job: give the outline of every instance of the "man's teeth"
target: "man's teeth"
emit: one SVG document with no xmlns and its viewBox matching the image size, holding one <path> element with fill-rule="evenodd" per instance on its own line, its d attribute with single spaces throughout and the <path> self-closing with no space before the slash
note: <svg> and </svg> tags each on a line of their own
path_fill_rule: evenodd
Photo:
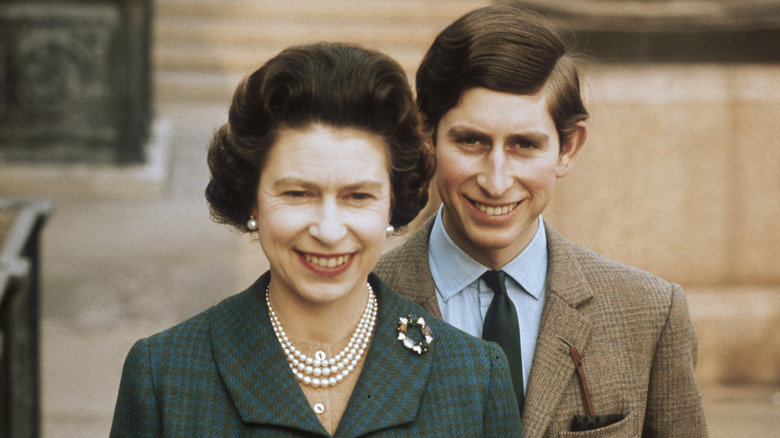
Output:
<svg viewBox="0 0 780 438">
<path fill-rule="evenodd" d="M 349 255 L 334 257 L 319 257 L 308 254 L 304 254 L 307 261 L 318 266 L 323 267 L 331 268 L 343 265 L 349 260 Z"/>
<path fill-rule="evenodd" d="M 475 202 L 476 207 L 481 211 L 486 214 L 495 216 L 502 215 L 506 214 L 512 211 L 517 205 L 517 203 L 509 204 L 502 206 L 489 206 Z"/>
</svg>

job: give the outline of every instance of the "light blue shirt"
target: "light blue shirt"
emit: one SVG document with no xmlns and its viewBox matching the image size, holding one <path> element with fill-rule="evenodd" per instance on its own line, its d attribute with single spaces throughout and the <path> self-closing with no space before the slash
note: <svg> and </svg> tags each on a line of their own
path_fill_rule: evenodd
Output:
<svg viewBox="0 0 780 438">
<path fill-rule="evenodd" d="M 432 275 L 435 282 L 438 301 L 444 321 L 473 336 L 481 338 L 484 318 L 493 297 L 493 292 L 479 277 L 489 269 L 472 258 L 456 245 L 444 229 L 442 218 L 442 208 L 440 208 L 430 236 L 428 257 Z M 506 291 L 516 307 L 520 329 L 524 387 L 527 387 L 533 355 L 538 336 L 540 320 L 544 303 L 548 256 L 545 229 L 540 215 L 536 233 L 531 241 L 521 253 L 501 268 L 506 274 Z"/>
</svg>

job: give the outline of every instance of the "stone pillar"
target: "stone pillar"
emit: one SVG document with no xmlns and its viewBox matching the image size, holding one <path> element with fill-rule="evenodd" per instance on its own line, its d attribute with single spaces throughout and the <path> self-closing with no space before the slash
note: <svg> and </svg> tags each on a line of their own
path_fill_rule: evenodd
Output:
<svg viewBox="0 0 780 438">
<path fill-rule="evenodd" d="M 149 54 L 151 9 L 149 0 L 42 0 L 36 1 L 0 0 L 0 162 L 42 162 L 130 164 L 144 161 L 143 147 L 149 136 L 151 115 Z"/>
</svg>

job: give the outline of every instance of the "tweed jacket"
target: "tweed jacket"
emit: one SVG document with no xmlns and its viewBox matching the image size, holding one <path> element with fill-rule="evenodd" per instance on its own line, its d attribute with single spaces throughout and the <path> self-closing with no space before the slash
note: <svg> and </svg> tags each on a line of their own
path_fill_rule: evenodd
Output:
<svg viewBox="0 0 780 438">
<path fill-rule="evenodd" d="M 131 350 L 124 365 L 110 437 L 210 437 L 329 436 L 315 415 L 290 369 L 272 328 L 263 296 L 270 276 L 267 272 L 247 290 L 168 330 L 137 342 Z M 379 309 L 373 338 L 360 376 L 334 436 L 338 437 L 465 436 L 519 436 L 520 418 L 505 356 L 497 345 L 473 338 L 428 315 L 419 306 L 397 295 L 372 274 L 369 279 L 377 296 Z M 423 316 L 433 332 L 434 340 L 429 351 L 420 355 L 404 347 L 397 337 L 398 317 L 407 315 Z"/>
<path fill-rule="evenodd" d="M 681 287 L 664 281 L 648 273 L 611 261 L 568 241 L 545 222 L 549 258 L 545 301 L 522 414 L 525 437 L 700 437 L 707 436 L 704 414 L 694 373 L 697 351 L 696 337 Z M 435 215 L 402 244 L 384 254 L 374 272 L 400 294 L 417 302 L 434 315 L 441 317 L 432 276 L 428 262 L 428 242 Z M 615 424 L 586 432 L 570 432 L 573 416 L 586 414 L 579 382 L 567 343 L 574 345 L 581 355 L 596 414 L 623 414 L 625 418 Z"/>
</svg>

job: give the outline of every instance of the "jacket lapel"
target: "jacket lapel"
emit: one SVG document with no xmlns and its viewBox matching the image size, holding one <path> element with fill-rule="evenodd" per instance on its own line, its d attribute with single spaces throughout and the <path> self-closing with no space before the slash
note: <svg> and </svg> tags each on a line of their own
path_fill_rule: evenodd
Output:
<svg viewBox="0 0 780 438">
<path fill-rule="evenodd" d="M 346 437 L 362 436 L 375 431 L 412 422 L 417 416 L 431 370 L 433 354 L 425 354 L 419 355 L 405 348 L 397 338 L 397 326 L 399 317 L 408 315 L 410 309 L 375 276 L 371 275 L 369 279 L 377 294 L 379 307 L 375 332 L 363 369 L 335 435 Z"/>
<path fill-rule="evenodd" d="M 307 432 L 328 435 L 311 409 L 296 380 L 290 371 L 282 349 L 275 337 L 264 301 L 264 296 L 269 277 L 267 272 L 247 290 L 214 309 L 212 317 L 211 335 L 215 360 L 225 385 L 243 421 L 249 423 L 265 424 L 296 429 Z"/>
<path fill-rule="evenodd" d="M 575 370 L 566 342 L 574 346 L 581 352 L 586 348 L 591 336 L 591 323 L 577 308 L 593 298 L 593 292 L 584 277 L 580 265 L 570 252 L 568 242 L 556 231 L 545 223 L 548 245 L 547 297 L 544 305 L 538 338 L 531 370 L 523 415 L 524 437 L 531 438 L 543 436 L 561 399 L 566 385 L 570 382 Z"/>
<path fill-rule="evenodd" d="M 379 276 L 387 280 L 389 285 L 396 291 L 405 291 L 404 296 L 420 305 L 427 311 L 438 318 L 442 318 L 436 295 L 436 288 L 428 261 L 428 255 L 429 237 L 436 218 L 435 213 L 416 231 L 412 234 L 402 246 L 395 249 L 385 255 L 376 270 Z"/>
</svg>

